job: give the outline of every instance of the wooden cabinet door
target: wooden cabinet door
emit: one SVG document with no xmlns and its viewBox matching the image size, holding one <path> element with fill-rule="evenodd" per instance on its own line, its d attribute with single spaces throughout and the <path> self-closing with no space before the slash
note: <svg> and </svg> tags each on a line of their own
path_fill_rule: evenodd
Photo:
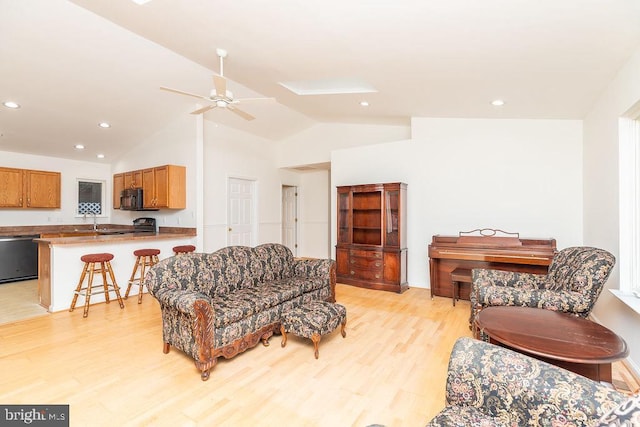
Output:
<svg viewBox="0 0 640 427">
<path fill-rule="evenodd" d="M 143 199 L 143 206 L 146 208 L 155 208 L 156 195 L 155 172 L 154 168 L 150 168 L 142 171 L 142 177 Z"/>
<path fill-rule="evenodd" d="M 113 174 L 113 209 L 120 209 L 120 198 L 122 190 L 125 188 L 124 181 L 124 174 L 120 173 L 121 174 Z"/>
<path fill-rule="evenodd" d="M 122 175 L 124 175 L 124 188 L 139 188 L 143 187 L 143 170 L 137 170 L 135 171 L 126 172 Z"/>
<path fill-rule="evenodd" d="M 57 172 L 51 172 L 26 170 L 26 207 L 31 208 L 60 208 L 60 192 L 61 174 Z"/>
<path fill-rule="evenodd" d="M 168 166 L 163 166 L 154 168 L 155 196 L 155 207 L 161 208 L 165 208 L 169 207 L 169 177 Z"/>
<path fill-rule="evenodd" d="M 19 208 L 23 207 L 23 194 L 24 174 L 22 169 L 4 168 L 0 168 L 0 207 L 10 207 Z"/>
</svg>

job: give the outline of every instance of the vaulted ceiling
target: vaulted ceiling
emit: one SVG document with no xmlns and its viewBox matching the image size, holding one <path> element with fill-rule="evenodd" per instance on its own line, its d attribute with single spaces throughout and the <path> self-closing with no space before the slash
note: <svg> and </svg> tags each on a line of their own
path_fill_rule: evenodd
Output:
<svg viewBox="0 0 640 427">
<path fill-rule="evenodd" d="M 158 131 L 180 114 L 187 114 L 207 101 L 159 90 L 160 85 L 207 96 L 213 87 L 212 74 L 220 72 L 216 47 L 229 51 L 223 71 L 236 98 L 273 96 L 277 103 L 245 103 L 240 107 L 257 118 L 251 122 L 218 108 L 204 114 L 206 119 L 272 140 L 280 140 L 318 122 L 408 124 L 411 117 L 545 118 L 581 119 L 632 53 L 640 46 L 640 2 L 633 0 L 454 0 L 280 1 L 152 0 L 143 6 L 127 0 L 0 0 L 0 101 L 13 100 L 22 106 L 14 111 L 0 106 L 0 151 L 12 151 L 93 161 L 113 161 L 131 146 Z M 334 81 L 362 81 L 376 90 L 368 93 L 297 95 L 278 83 L 286 82 L 327 83 Z M 88 146 L 82 153 L 72 149 L 78 142 Z M 104 120 L 113 126 L 103 130 L 96 125 Z M 502 107 L 490 105 L 493 99 L 505 100 Z M 106 154 L 103 160 L 96 159 L 96 153 Z"/>
</svg>

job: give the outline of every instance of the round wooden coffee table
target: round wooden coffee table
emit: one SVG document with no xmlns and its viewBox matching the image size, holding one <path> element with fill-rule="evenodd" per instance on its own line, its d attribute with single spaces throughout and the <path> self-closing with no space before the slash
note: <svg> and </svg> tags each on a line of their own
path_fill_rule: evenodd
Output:
<svg viewBox="0 0 640 427">
<path fill-rule="evenodd" d="M 477 330 L 486 334 L 492 342 L 548 362 L 597 381 L 612 383 L 611 363 L 626 357 L 629 353 L 627 345 L 623 339 L 607 328 L 589 320 L 564 313 L 543 309 L 524 307 L 502 306 L 493 306 L 482 309 L 476 318 Z"/>
</svg>

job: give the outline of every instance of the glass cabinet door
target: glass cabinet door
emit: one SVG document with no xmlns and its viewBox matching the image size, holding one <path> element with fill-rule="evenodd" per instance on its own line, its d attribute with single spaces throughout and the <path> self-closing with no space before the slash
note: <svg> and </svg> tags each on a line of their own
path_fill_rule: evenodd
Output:
<svg viewBox="0 0 640 427">
<path fill-rule="evenodd" d="M 384 219 L 385 241 L 386 245 L 391 246 L 399 246 L 399 190 L 394 189 L 392 190 L 385 190 L 385 215 Z"/>
<path fill-rule="evenodd" d="M 337 243 L 341 243 L 348 244 L 350 243 L 349 230 L 350 232 L 350 219 L 349 192 L 338 192 L 337 197 L 337 203 L 338 209 L 337 218 L 338 224 L 337 239 Z"/>
</svg>

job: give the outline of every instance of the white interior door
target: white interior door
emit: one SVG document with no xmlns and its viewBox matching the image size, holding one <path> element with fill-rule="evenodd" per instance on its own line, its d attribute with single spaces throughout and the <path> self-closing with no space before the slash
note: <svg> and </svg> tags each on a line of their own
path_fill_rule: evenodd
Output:
<svg viewBox="0 0 640 427">
<path fill-rule="evenodd" d="M 297 187 L 293 186 L 282 186 L 282 243 L 290 249 L 295 257 L 297 255 Z"/>
<path fill-rule="evenodd" d="M 235 178 L 229 178 L 228 183 L 228 233 L 227 244 L 230 246 L 240 245 L 245 246 L 255 246 L 255 240 L 255 181 L 251 180 Z"/>
</svg>

